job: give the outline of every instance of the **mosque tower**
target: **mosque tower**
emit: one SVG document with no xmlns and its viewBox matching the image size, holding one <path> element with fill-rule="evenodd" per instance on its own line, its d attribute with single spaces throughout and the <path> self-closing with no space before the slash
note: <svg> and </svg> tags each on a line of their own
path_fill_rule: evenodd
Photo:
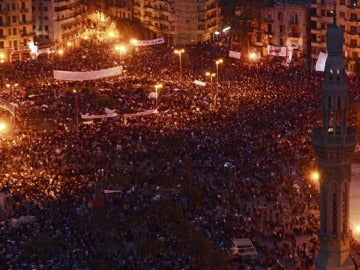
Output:
<svg viewBox="0 0 360 270">
<path fill-rule="evenodd" d="M 318 236 L 320 241 L 320 248 L 316 263 L 316 270 L 342 270 L 355 269 L 353 261 L 349 255 L 350 249 L 349 210 L 349 191 L 351 176 L 351 165 L 350 158 L 357 142 L 357 135 L 355 129 L 347 126 L 346 120 L 346 116 L 348 105 L 348 98 L 346 77 L 343 54 L 343 50 L 344 36 L 342 31 L 336 24 L 336 10 L 334 4 L 334 23 L 326 33 L 327 51 L 328 55 L 325 66 L 324 79 L 321 90 L 322 122 L 323 126 L 314 128 L 312 136 L 312 143 L 318 162 L 318 167 L 320 175 L 320 227 L 318 232 Z"/>
</svg>

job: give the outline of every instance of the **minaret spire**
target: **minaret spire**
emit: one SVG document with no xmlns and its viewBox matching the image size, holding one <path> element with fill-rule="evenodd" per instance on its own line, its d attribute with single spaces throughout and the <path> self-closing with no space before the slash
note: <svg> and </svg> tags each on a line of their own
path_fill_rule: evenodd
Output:
<svg viewBox="0 0 360 270">
<path fill-rule="evenodd" d="M 351 164 L 350 157 L 354 150 L 357 140 L 357 134 L 355 129 L 347 125 L 348 93 L 343 53 L 344 37 L 344 33 L 336 24 L 336 5 L 334 0 L 334 11 L 333 24 L 326 33 L 327 52 L 328 56 L 326 60 L 324 74 L 324 80 L 321 89 L 322 125 L 313 129 L 312 139 L 312 143 L 318 162 L 320 178 L 320 226 L 318 235 L 320 243 L 320 248 L 316 263 L 316 270 L 354 270 L 355 267 L 349 254 L 350 248 L 349 203 L 349 192 L 351 177 Z"/>
</svg>

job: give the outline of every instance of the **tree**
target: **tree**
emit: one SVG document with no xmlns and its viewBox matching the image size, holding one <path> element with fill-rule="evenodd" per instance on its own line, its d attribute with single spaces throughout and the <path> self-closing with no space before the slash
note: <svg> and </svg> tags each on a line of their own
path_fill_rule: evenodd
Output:
<svg viewBox="0 0 360 270">
<path fill-rule="evenodd" d="M 239 33 L 238 37 L 242 47 L 243 53 L 247 54 L 249 51 L 249 49 L 253 42 L 257 41 L 262 34 L 262 18 L 263 10 L 266 5 L 265 1 L 261 2 L 252 0 L 253 1 L 247 1 L 241 9 L 241 13 L 239 23 Z"/>
</svg>

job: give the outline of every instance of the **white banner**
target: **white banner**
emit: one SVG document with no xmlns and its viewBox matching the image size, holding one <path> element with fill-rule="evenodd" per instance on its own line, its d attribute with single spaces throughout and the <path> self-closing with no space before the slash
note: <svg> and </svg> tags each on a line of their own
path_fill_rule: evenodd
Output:
<svg viewBox="0 0 360 270">
<path fill-rule="evenodd" d="M 234 51 L 230 50 L 229 51 L 229 57 L 239 59 L 241 58 L 241 53 L 239 52 Z"/>
<path fill-rule="evenodd" d="M 193 83 L 200 86 L 206 86 L 206 82 L 203 82 L 198 80 L 194 80 Z"/>
<path fill-rule="evenodd" d="M 157 113 L 157 109 L 148 109 L 150 110 L 145 110 L 145 111 L 132 114 L 125 114 L 123 115 L 124 119 L 136 117 L 149 115 L 155 113 Z"/>
<path fill-rule="evenodd" d="M 99 119 L 110 118 L 117 116 L 116 110 L 112 110 L 107 108 L 105 108 L 105 114 L 99 115 L 88 115 L 90 114 L 81 115 L 81 118 L 85 120 Z M 87 121 L 87 123 L 89 122 L 91 121 Z"/>
<path fill-rule="evenodd" d="M 122 74 L 122 67 L 120 66 L 116 66 L 116 67 L 94 71 L 78 72 L 69 71 L 55 70 L 53 71 L 53 75 L 54 79 L 61 80 L 76 81 L 95 80 L 114 76 L 118 76 Z"/>
<path fill-rule="evenodd" d="M 293 47 L 289 46 L 287 50 L 286 62 L 286 66 L 289 67 L 291 63 L 293 54 Z"/>
<path fill-rule="evenodd" d="M 268 45 L 268 54 L 270 55 L 286 57 L 286 47 L 282 47 L 270 45 Z"/>
<path fill-rule="evenodd" d="M 133 43 L 134 46 L 144 46 L 160 44 L 164 43 L 164 37 L 159 38 L 150 40 L 135 40 Z"/>
<path fill-rule="evenodd" d="M 105 194 L 118 193 L 122 192 L 122 190 L 116 190 L 104 189 L 104 192 Z"/>
<path fill-rule="evenodd" d="M 320 52 L 316 63 L 315 70 L 318 71 L 324 71 L 325 69 L 325 65 L 327 57 L 328 56 L 327 53 Z"/>
</svg>

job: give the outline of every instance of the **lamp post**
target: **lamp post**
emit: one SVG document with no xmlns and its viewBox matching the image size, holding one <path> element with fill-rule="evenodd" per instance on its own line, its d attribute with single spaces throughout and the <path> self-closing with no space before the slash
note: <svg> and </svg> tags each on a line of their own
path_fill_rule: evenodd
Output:
<svg viewBox="0 0 360 270">
<path fill-rule="evenodd" d="M 161 84 L 156 84 L 155 87 L 155 91 L 156 95 L 155 99 L 156 107 L 156 111 L 158 111 L 158 90 L 160 87 L 161 89 L 163 85 L 160 83 Z"/>
<path fill-rule="evenodd" d="M 223 59 L 219 59 L 215 62 L 216 64 L 216 70 L 217 84 L 216 95 L 215 102 L 215 106 L 217 102 L 217 99 L 219 91 L 219 73 L 218 68 L 220 63 L 221 64 L 223 63 Z"/>
<path fill-rule="evenodd" d="M 120 58 L 120 62 L 122 62 L 122 56 L 125 52 L 126 54 L 127 48 L 123 45 L 117 45 L 116 47 L 115 45 L 115 50 L 119 52 Z"/>
<path fill-rule="evenodd" d="M 12 98 L 14 90 L 19 84 L 18 83 L 14 83 L 10 84 L 12 83 L 8 83 L 7 82 L 6 87 L 10 89 L 11 96 Z"/>
<path fill-rule="evenodd" d="M 76 128 L 76 132 L 78 129 L 78 96 L 76 88 L 75 90 L 74 88 L 73 92 L 75 95 L 75 114 Z"/>
<path fill-rule="evenodd" d="M 183 49 L 176 49 L 175 48 L 174 53 L 179 55 L 179 59 L 180 75 L 181 80 L 182 78 L 182 59 L 181 61 L 182 57 L 181 59 L 182 54 L 186 51 Z"/>
<path fill-rule="evenodd" d="M 211 89 L 212 87 L 212 81 L 213 77 L 217 74 L 216 73 L 206 72 L 206 76 L 210 77 Z"/>
<path fill-rule="evenodd" d="M 2 147 L 2 135 L 6 128 L 6 124 L 4 123 L 0 123 L 0 147 Z"/>
</svg>

